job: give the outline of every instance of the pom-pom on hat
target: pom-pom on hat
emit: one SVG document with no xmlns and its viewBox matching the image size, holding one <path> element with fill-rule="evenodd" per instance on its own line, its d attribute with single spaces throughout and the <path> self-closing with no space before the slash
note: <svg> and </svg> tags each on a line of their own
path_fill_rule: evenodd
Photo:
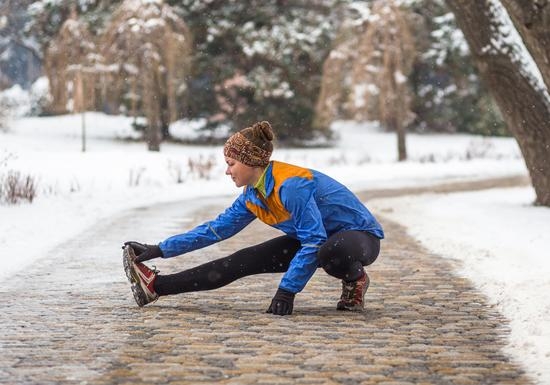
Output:
<svg viewBox="0 0 550 385">
<path fill-rule="evenodd" d="M 273 150 L 273 143 L 274 135 L 270 123 L 266 121 L 256 123 L 249 127 L 243 129 L 231 136 L 226 142 L 224 146 L 224 154 L 225 156 L 236 160 L 250 167 L 265 167 L 269 164 L 269 160 Z"/>
</svg>

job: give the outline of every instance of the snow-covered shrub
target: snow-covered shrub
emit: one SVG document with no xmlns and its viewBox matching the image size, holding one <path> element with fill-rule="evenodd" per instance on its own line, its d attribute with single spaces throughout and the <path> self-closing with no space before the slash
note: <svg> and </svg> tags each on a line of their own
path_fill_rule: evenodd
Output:
<svg viewBox="0 0 550 385">
<path fill-rule="evenodd" d="M 179 120 L 170 124 L 169 129 L 170 136 L 176 141 L 187 143 L 224 143 L 227 138 L 231 135 L 231 127 L 226 124 L 219 124 L 215 127 L 208 127 L 208 121 L 204 118 L 190 120 L 186 119 Z"/>
<path fill-rule="evenodd" d="M 169 160 L 167 165 L 169 173 L 174 180 L 177 184 L 180 184 L 184 182 L 184 172 L 183 167 L 180 163 L 175 161 Z"/>
<path fill-rule="evenodd" d="M 133 168 L 129 170 L 129 177 L 128 182 L 129 186 L 134 187 L 140 186 L 141 178 L 146 170 L 146 168 L 145 167 L 141 167 L 139 168 Z"/>
<path fill-rule="evenodd" d="M 49 87 L 48 77 L 44 76 L 37 79 L 32 85 L 30 91 L 29 99 L 30 103 L 29 114 L 32 116 L 38 116 L 43 114 L 46 110 L 48 106 L 51 102 L 51 97 Z"/>
<path fill-rule="evenodd" d="M 17 118 L 25 116 L 37 116 L 42 114 L 50 102 L 51 97 L 49 91 L 49 85 L 47 77 L 41 77 L 34 82 L 29 90 L 24 89 L 17 84 L 8 89 L 4 90 L 0 93 L 0 129 L 6 129 L 7 121 L 11 118 Z"/>
<path fill-rule="evenodd" d="M 485 138 L 481 140 L 474 140 L 470 141 L 466 150 L 465 157 L 466 160 L 476 159 L 489 158 L 491 153 L 495 149 L 495 145 L 488 139 Z"/>
<path fill-rule="evenodd" d="M 4 131 L 7 130 L 8 107 L 5 105 L 1 97 L 0 98 L 0 131 Z"/>
<path fill-rule="evenodd" d="M 194 159 L 190 158 L 188 160 L 189 174 L 192 176 L 198 177 L 198 179 L 207 179 L 207 180 L 211 178 L 211 174 L 213 170 L 216 163 L 215 159 L 212 155 L 207 158 L 200 155 L 198 159 Z"/>
<path fill-rule="evenodd" d="M 3 150 L 1 151 L 0 152 L 0 169 L 7 166 L 9 160 L 13 158 L 14 156 L 14 155 L 4 150 Z"/>
<path fill-rule="evenodd" d="M 29 92 L 21 88 L 21 86 L 16 84 L 10 88 L 5 90 L 0 93 L 0 109 L 3 110 L 7 118 L 14 117 L 20 117 L 28 115 L 30 111 L 30 96 Z"/>
<path fill-rule="evenodd" d="M 19 171 L 7 170 L 9 160 L 14 158 L 14 155 L 4 150 L 0 151 L 0 204 L 4 203 L 11 204 L 16 204 L 24 200 L 32 203 L 36 195 L 37 185 L 35 177 L 28 175 L 22 175 Z"/>
<path fill-rule="evenodd" d="M 22 175 L 20 172 L 11 170 L 5 175 L 0 175 L 0 202 L 4 202 L 8 204 L 16 204 L 25 200 L 32 203 L 36 195 L 37 184 L 35 178 L 30 175 Z"/>
</svg>

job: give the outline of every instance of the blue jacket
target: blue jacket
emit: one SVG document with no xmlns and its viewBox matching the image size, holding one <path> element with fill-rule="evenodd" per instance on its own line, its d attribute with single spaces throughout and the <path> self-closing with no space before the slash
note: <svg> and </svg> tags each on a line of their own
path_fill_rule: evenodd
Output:
<svg viewBox="0 0 550 385">
<path fill-rule="evenodd" d="M 171 237 L 159 244 L 165 258 L 171 257 L 202 248 L 235 235 L 256 218 L 300 241 L 301 246 L 283 277 L 279 287 L 294 293 L 300 292 L 319 266 L 317 254 L 319 248 L 332 234 L 347 230 L 360 230 L 369 232 L 381 239 L 385 237 L 382 228 L 375 218 L 350 190 L 340 183 L 320 172 L 276 161 L 271 161 L 265 175 L 266 199 L 252 186 L 245 186 L 242 193 L 233 204 L 215 219 L 198 226 L 189 232 Z"/>
</svg>

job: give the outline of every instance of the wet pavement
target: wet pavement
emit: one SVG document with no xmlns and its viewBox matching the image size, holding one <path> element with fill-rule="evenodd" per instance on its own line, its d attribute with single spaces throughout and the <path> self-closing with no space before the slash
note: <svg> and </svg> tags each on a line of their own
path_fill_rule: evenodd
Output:
<svg viewBox="0 0 550 385">
<path fill-rule="evenodd" d="M 407 235 L 404 228 L 379 216 L 387 234 L 380 257 L 368 270 L 371 280 L 365 313 L 338 312 L 335 308 L 341 289 L 341 283 L 319 270 L 302 293 L 296 297 L 293 315 L 286 318 L 264 313 L 282 275 L 268 274 L 245 278 L 218 290 L 167 297 L 143 308 L 136 307 L 122 268 L 120 244 L 126 240 L 156 242 L 215 216 L 230 200 L 202 200 L 158 205 L 128 211 L 95 225 L 80 236 L 61 245 L 30 268 L 0 283 L 2 301 L 0 345 L 0 384 L 7 384 L 284 384 L 526 384 L 530 381 L 519 365 L 503 352 L 508 330 L 507 322 L 469 281 L 456 275 L 452 262 L 431 254 Z M 163 273 L 175 272 L 226 255 L 239 248 L 262 241 L 279 233 L 257 222 L 231 239 L 208 248 L 168 260 L 153 261 Z"/>
</svg>

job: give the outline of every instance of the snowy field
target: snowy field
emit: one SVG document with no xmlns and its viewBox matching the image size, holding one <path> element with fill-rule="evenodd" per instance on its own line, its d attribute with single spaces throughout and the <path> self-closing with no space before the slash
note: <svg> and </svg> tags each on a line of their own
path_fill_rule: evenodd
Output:
<svg viewBox="0 0 550 385">
<path fill-rule="evenodd" d="M 12 121 L 7 132 L 0 132 L 0 176 L 12 171 L 33 176 L 37 185 L 36 198 L 32 204 L 0 205 L 0 247 L 3 251 L 0 279 L 8 279 L 12 273 L 48 257 L 48 251 L 64 241 L 77 235 L 93 224 L 122 210 L 162 202 L 207 196 L 237 196 L 239 192 L 225 174 L 221 145 L 213 147 L 163 144 L 160 153 L 148 153 L 143 143 L 127 140 L 135 136 L 128 118 L 86 112 L 87 152 L 81 153 L 81 115 L 50 118 L 25 118 Z M 445 194 L 431 194 L 374 200 L 366 203 L 373 210 L 406 226 L 410 233 L 434 253 L 463 262 L 460 274 L 471 279 L 511 322 L 512 333 L 508 349 L 519 360 L 538 383 L 550 384 L 550 273 L 550 260 L 547 255 L 550 244 L 550 209 L 531 206 L 535 193 L 528 187 Z M 527 171 L 515 141 L 508 138 L 486 138 L 464 135 L 408 135 L 409 162 L 397 163 L 395 135 L 381 132 L 373 125 L 341 123 L 333 125 L 338 137 L 334 147 L 314 149 L 276 149 L 272 158 L 318 169 L 334 177 L 356 190 L 423 186 L 452 181 L 472 180 L 504 176 L 526 175 Z M 192 125 L 177 125 L 179 135 L 193 136 Z"/>
</svg>

